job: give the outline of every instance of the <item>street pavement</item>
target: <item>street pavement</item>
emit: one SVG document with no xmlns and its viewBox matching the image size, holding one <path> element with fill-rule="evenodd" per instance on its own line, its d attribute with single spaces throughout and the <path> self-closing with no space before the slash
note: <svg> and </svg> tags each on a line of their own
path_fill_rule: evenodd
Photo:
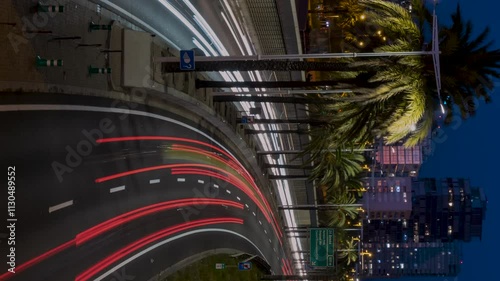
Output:
<svg viewBox="0 0 500 281">
<path fill-rule="evenodd" d="M 17 180 L 20 191 L 16 209 L 20 219 L 17 230 L 17 238 L 21 246 L 17 248 L 18 264 L 74 238 L 79 232 L 99 222 L 139 207 L 177 198 L 200 196 L 201 189 L 193 187 L 198 180 L 187 178 L 188 188 L 177 182 L 175 177 L 165 172 L 153 172 L 126 177 L 119 182 L 94 183 L 94 178 L 134 168 L 168 163 L 158 146 L 145 143 L 112 144 L 95 147 L 89 156 L 60 182 L 50 165 L 55 161 L 64 162 L 67 155 L 66 146 L 75 147 L 84 138 L 82 131 L 96 129 L 103 118 L 110 118 L 117 127 L 109 136 L 137 135 L 175 135 L 201 140 L 206 138 L 187 130 L 148 118 L 129 117 L 122 121 L 114 114 L 61 111 L 41 112 L 11 112 L 1 112 L 2 154 L 2 167 L 14 163 L 24 173 Z M 36 15 L 32 10 L 37 1 L 7 1 L 2 4 L 0 14 L 7 23 L 16 23 L 15 27 L 0 24 L 0 65 L 1 103 L 6 104 L 41 103 L 54 104 L 80 104 L 109 108 L 114 101 L 75 95 L 39 94 L 24 95 L 10 94 L 7 89 L 15 91 L 25 85 L 58 85 L 59 91 L 76 86 L 93 95 L 120 90 L 119 70 L 121 66 L 116 54 L 105 54 L 100 51 L 119 47 L 119 33 L 123 28 L 141 30 L 125 19 L 88 0 L 62 1 L 66 12 L 47 15 Z M 27 270 L 13 280 L 68 280 L 89 265 L 113 250 L 99 247 L 99 251 L 78 249 L 50 259 L 34 270 Z M 172 256 L 148 266 L 149 271 L 139 270 L 142 257 L 129 266 L 136 269 L 131 271 L 143 280 L 181 260 L 201 251 L 223 247 L 258 254 L 253 246 L 243 243 L 230 234 L 195 234 L 203 236 L 194 242 L 176 242 L 171 246 L 184 249 L 184 255 Z M 282 250 L 271 227 L 254 204 L 249 203 L 245 214 L 236 212 L 230 214 L 246 218 L 243 226 L 223 226 L 248 236 L 264 253 L 275 271 L 279 271 L 281 264 L 273 255 L 282 256 Z M 168 116 L 202 130 L 210 124 L 223 132 L 216 134 L 213 128 L 207 130 L 220 143 L 237 142 L 233 132 L 215 113 L 201 117 L 203 124 L 191 117 L 194 112 L 204 114 L 198 107 L 181 100 L 193 112 L 181 114 L 184 109 L 171 103 L 171 108 L 177 115 L 148 106 L 140 106 L 136 109 Z M 218 192 L 217 198 L 239 201 L 250 200 L 248 196 L 232 185 L 228 185 L 229 192 Z M 130 236 L 122 231 L 115 233 L 105 242 L 117 245 L 136 239 L 147 232 L 137 232 Z M 63 67 L 34 67 L 35 56 L 51 59 L 63 59 Z M 111 66 L 114 75 L 88 75 L 88 65 L 100 67 Z M 183 91 L 190 88 L 183 84 L 187 77 L 183 74 L 167 81 L 168 85 Z M 113 24 L 113 31 L 87 31 L 90 21 L 101 24 Z M 52 213 L 47 208 L 72 199 L 74 205 Z M 206 215 L 219 216 L 225 214 L 226 209 L 220 208 L 210 213 L 200 212 L 189 219 L 197 219 Z M 167 225 L 179 222 L 178 211 L 167 214 Z M 160 179 L 162 188 L 150 188 L 149 179 Z M 158 53 L 165 51 L 165 45 L 156 39 L 154 50 Z M 110 188 L 126 185 L 126 192 L 109 193 Z M 228 147 L 239 150 L 247 146 L 243 142 Z M 95 257 L 80 265 L 77 259 L 89 256 Z M 158 251 L 154 259 L 159 261 L 163 259 Z M 100 44 L 99 48 L 80 44 Z M 212 236 L 220 236 L 219 240 L 212 242 Z M 27 31 L 52 32 L 50 33 L 27 33 Z M 177 94 L 167 97 L 175 99 L 181 96 Z M 242 155 L 242 151 L 231 151 L 236 155 Z M 267 198 L 271 198 L 268 191 L 263 190 Z M 6 244 L 0 243 L 2 254 Z M 245 158 L 252 157 L 248 152 L 244 152 Z M 63 39 L 69 37 L 80 37 L 76 39 Z M 5 272 L 5 263 L 1 269 Z"/>
<path fill-rule="evenodd" d="M 229 200 L 249 205 L 242 210 L 221 206 L 206 207 L 186 217 L 188 213 L 181 210 L 170 210 L 136 220 L 93 239 L 83 246 L 68 249 L 16 275 L 12 280 L 70 280 L 90 266 L 123 246 L 165 227 L 202 218 L 229 217 L 244 218 L 244 225 L 223 225 L 210 226 L 234 231 L 250 239 L 258 248 L 232 235 L 209 233 L 196 234 L 192 239 L 184 238 L 167 245 L 135 260 L 126 267 L 127 274 L 141 276 L 140 280 L 145 280 L 183 259 L 202 251 L 219 248 L 230 248 L 255 254 L 263 253 L 275 272 L 280 271 L 280 262 L 283 252 L 273 229 L 249 196 L 233 185 L 207 176 L 185 175 L 180 176 L 172 175 L 168 169 L 145 172 L 100 183 L 94 182 L 97 178 L 141 168 L 176 163 L 193 163 L 192 159 L 171 158 L 166 153 L 165 142 L 142 141 L 102 144 L 92 147 L 90 154 L 82 157 L 81 163 L 72 166 L 72 171 L 61 175 L 62 182 L 52 166 L 55 161 L 69 166 L 67 159 L 68 147 L 77 150 L 81 142 L 89 139 L 87 132 L 94 132 L 93 136 L 97 138 L 96 128 L 102 129 L 102 120 L 108 120 L 115 130 L 102 130 L 102 137 L 139 136 L 157 135 L 162 136 L 177 136 L 215 144 L 216 140 L 200 134 L 185 126 L 196 125 L 190 121 L 182 122 L 183 118 L 164 112 L 163 116 L 178 120 L 180 124 L 129 114 L 122 118 L 122 113 L 109 113 L 110 108 L 101 106 L 107 103 L 101 99 L 85 99 L 86 105 L 101 109 L 105 112 L 74 111 L 65 105 L 71 100 L 67 96 L 57 101 L 67 109 L 56 111 L 18 111 L 11 105 L 0 106 L 0 119 L 17 121 L 0 123 L 0 132 L 23 132 L 19 134 L 10 134 L 0 140 L 0 145 L 5 148 L 1 161 L 1 166 L 15 165 L 17 170 L 16 183 L 17 242 L 16 253 L 18 265 L 75 238 L 81 232 L 99 223 L 138 208 L 178 198 L 205 197 Z M 23 96 L 21 104 L 41 103 L 46 96 L 29 99 L 31 95 Z M 70 200 L 74 203 L 70 206 L 51 212 L 49 208 Z M 20 96 L 4 94 L 3 102 L 9 104 Z M 149 260 L 156 260 L 145 270 L 139 270 Z M 111 193 L 110 189 L 125 186 L 123 191 Z M 2 242 L 2 252 L 6 251 L 6 244 Z M 158 184 L 152 184 L 150 180 L 159 180 Z M 173 249 L 184 249 L 183 253 Z M 78 99 L 70 101 L 78 104 Z M 178 181 L 179 176 L 186 180 Z"/>
</svg>

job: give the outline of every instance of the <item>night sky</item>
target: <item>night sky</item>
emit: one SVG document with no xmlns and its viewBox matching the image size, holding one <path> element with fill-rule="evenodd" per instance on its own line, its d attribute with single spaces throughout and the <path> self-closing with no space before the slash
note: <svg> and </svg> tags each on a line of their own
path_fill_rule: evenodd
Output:
<svg viewBox="0 0 500 281">
<path fill-rule="evenodd" d="M 410 278 L 398 279 L 402 281 L 417 280 L 423 281 L 432 280 L 464 281 L 473 280 L 489 280 L 498 279 L 498 275 L 500 256 L 500 243 L 495 238 L 500 224 L 498 203 L 500 195 L 500 83 L 496 82 L 496 88 L 491 95 L 494 103 L 487 104 L 483 102 L 479 104 L 477 115 L 452 127 L 448 127 L 444 130 L 448 139 L 436 144 L 432 154 L 423 165 L 419 177 L 460 177 L 469 178 L 473 186 L 483 187 L 488 198 L 488 205 L 484 224 L 482 241 L 475 241 L 464 244 L 464 252 L 462 270 L 457 278 Z M 437 10 L 439 23 L 450 24 L 450 14 L 455 10 L 457 3 L 461 4 L 463 19 L 472 19 L 474 26 L 474 34 L 478 34 L 484 27 L 489 26 L 491 30 L 490 38 L 496 41 L 494 48 L 500 48 L 500 0 L 440 0 Z"/>
</svg>

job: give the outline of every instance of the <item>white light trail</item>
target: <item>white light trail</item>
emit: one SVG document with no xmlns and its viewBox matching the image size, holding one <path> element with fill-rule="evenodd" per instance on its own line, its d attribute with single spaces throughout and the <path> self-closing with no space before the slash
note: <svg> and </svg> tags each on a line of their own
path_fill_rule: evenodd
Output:
<svg viewBox="0 0 500 281">
<path fill-rule="evenodd" d="M 172 5 L 165 0 L 157 0 L 164 6 L 175 16 L 206 46 L 212 54 L 214 56 L 219 56 L 219 54 L 208 42 L 201 34 L 184 16 Z"/>
<path fill-rule="evenodd" d="M 234 30 L 230 24 L 227 18 L 223 12 L 221 12 L 222 17 L 229 29 L 231 33 L 234 38 L 235 42 L 237 43 L 238 47 L 240 50 L 242 55 L 246 55 L 245 54 L 244 50 L 239 41 L 238 38 L 235 33 Z"/>
<path fill-rule="evenodd" d="M 205 55 L 209 57 L 210 55 L 211 57 L 211 55 L 196 38 L 193 38 L 193 42 L 197 48 L 201 49 L 204 53 Z"/>
</svg>

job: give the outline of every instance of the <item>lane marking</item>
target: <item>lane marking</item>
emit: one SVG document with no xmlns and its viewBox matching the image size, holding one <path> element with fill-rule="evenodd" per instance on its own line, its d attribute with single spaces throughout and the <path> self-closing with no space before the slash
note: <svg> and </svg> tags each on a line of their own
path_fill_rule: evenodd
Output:
<svg viewBox="0 0 500 281">
<path fill-rule="evenodd" d="M 261 257 L 268 263 L 269 263 L 265 256 L 262 252 L 251 240 L 244 236 L 236 232 L 224 229 L 210 228 L 205 229 L 200 229 L 187 232 L 164 240 L 158 243 L 154 244 L 147 248 L 141 251 L 120 263 L 115 266 L 93 280 L 95 281 L 99 281 L 103 280 L 107 277 L 115 272 L 119 269 L 136 259 L 153 250 L 163 245 L 181 238 L 195 234 L 206 232 L 223 232 L 231 234 L 239 237 L 245 240 L 249 243 L 256 249 L 259 251 Z"/>
<path fill-rule="evenodd" d="M 259 224 L 262 225 L 262 223 L 259 219 Z"/>
<path fill-rule="evenodd" d="M 269 242 L 272 243 L 271 239 L 269 239 Z"/>
<path fill-rule="evenodd" d="M 151 184 L 155 184 L 160 183 L 160 179 L 152 179 L 154 180 L 150 180 L 149 183 Z"/>
<path fill-rule="evenodd" d="M 256 215 L 256 213 L 254 212 L 252 212 L 255 217 Z"/>
<path fill-rule="evenodd" d="M 123 185 L 121 186 L 115 187 L 110 189 L 110 193 L 113 193 L 118 192 L 124 190 L 125 190 L 125 185 Z"/>
<path fill-rule="evenodd" d="M 218 188 L 220 187 L 216 184 L 212 185 L 216 188 Z"/>
<path fill-rule="evenodd" d="M 226 192 L 229 194 L 231 194 L 231 191 L 226 189 Z"/>
<path fill-rule="evenodd" d="M 245 204 L 246 207 L 249 208 L 248 204 Z"/>
<path fill-rule="evenodd" d="M 264 229 L 265 234 L 267 234 L 267 231 Z"/>
<path fill-rule="evenodd" d="M 204 184 L 204 181 L 202 180 L 198 180 L 198 183 L 203 184 Z"/>
<path fill-rule="evenodd" d="M 69 200 L 71 201 L 67 201 L 63 203 L 48 208 L 49 213 L 51 213 L 64 208 L 70 206 L 74 204 L 73 200 Z"/>
<path fill-rule="evenodd" d="M 184 182 L 187 180 L 184 178 L 177 178 L 177 182 Z"/>
<path fill-rule="evenodd" d="M 241 201 L 240 197 L 236 196 L 238 197 L 236 197 L 238 201 Z"/>
</svg>

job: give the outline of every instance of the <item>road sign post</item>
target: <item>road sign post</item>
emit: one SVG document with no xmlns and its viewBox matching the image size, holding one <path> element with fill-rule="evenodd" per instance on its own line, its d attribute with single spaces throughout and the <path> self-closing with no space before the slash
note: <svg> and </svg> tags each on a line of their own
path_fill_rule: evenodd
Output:
<svg viewBox="0 0 500 281">
<path fill-rule="evenodd" d="M 180 70 L 188 71 L 192 71 L 195 70 L 195 57 L 194 50 L 181 50 L 180 53 Z"/>
<path fill-rule="evenodd" d="M 310 228 L 310 260 L 311 266 L 318 267 L 334 267 L 334 229 L 330 228 Z"/>
<path fill-rule="evenodd" d="M 238 265 L 238 269 L 243 271 L 245 270 L 249 270 L 253 267 L 252 266 L 251 262 L 240 262 Z"/>
</svg>

